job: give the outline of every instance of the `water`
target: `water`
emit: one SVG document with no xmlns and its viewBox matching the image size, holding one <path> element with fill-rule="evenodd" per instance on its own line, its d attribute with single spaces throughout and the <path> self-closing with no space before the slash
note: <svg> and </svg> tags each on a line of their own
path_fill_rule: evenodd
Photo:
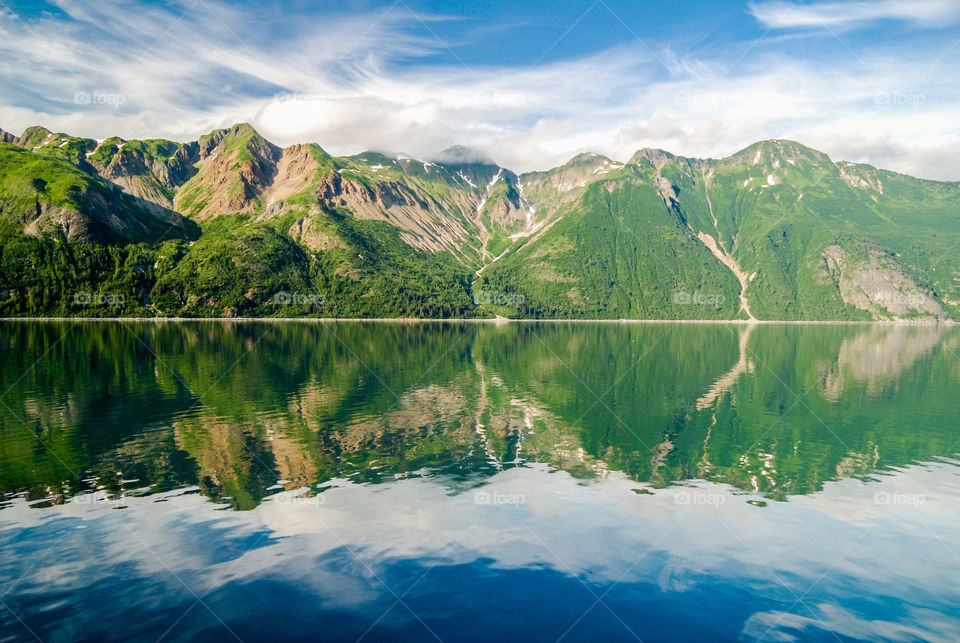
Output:
<svg viewBox="0 0 960 643">
<path fill-rule="evenodd" d="M 960 328 L 925 326 L 602 324 L 26 323 L 0 323 L 0 640 L 85 640 L 558 641 L 635 640 L 959 640 L 960 634 L 960 403 Z"/>
</svg>

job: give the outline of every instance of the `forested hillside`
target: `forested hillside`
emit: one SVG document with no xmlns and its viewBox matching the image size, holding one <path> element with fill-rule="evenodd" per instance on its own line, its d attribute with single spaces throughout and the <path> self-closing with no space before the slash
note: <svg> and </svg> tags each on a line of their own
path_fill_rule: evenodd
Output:
<svg viewBox="0 0 960 643">
<path fill-rule="evenodd" d="M 333 157 L 315 143 L 278 148 L 245 123 L 184 143 L 165 140 L 84 139 L 34 126 L 18 136 L 0 130 L 0 316 L 371 317 L 486 317 L 606 319 L 929 320 L 957 319 L 960 311 L 960 184 L 921 180 L 868 166 L 833 161 L 824 154 L 791 141 L 763 141 L 724 159 L 689 159 L 645 148 L 624 163 L 585 153 L 550 171 L 516 174 L 459 147 L 427 160 L 369 152 L 349 157 Z"/>
</svg>

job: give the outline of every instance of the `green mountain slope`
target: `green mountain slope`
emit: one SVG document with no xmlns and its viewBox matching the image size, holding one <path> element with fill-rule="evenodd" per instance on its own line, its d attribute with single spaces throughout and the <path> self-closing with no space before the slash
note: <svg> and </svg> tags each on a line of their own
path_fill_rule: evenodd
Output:
<svg viewBox="0 0 960 643">
<path fill-rule="evenodd" d="M 515 314 L 526 317 L 628 318 L 736 318 L 738 313 L 736 278 L 724 268 L 684 225 L 665 208 L 655 188 L 641 179 L 635 168 L 619 171 L 617 177 L 589 187 L 579 202 L 541 237 L 485 270 L 475 286 L 494 293 L 512 293 L 506 304 L 515 306 Z"/>
<path fill-rule="evenodd" d="M 164 237 L 189 237 L 197 227 L 175 212 L 159 210 L 84 171 L 71 163 L 51 155 L 33 152 L 8 144 L 0 143 L 0 216 L 5 224 L 19 228 L 27 234 L 46 237 L 61 237 L 71 242 L 111 243 L 155 240 Z"/>
<path fill-rule="evenodd" d="M 480 286 L 495 293 L 511 293 L 499 301 L 514 305 L 521 316 L 586 317 L 733 318 L 751 316 L 761 319 L 936 319 L 957 317 L 960 288 L 956 243 L 960 242 L 960 184 L 925 181 L 863 165 L 835 163 L 822 153 L 790 141 L 766 141 L 721 160 L 686 159 L 657 150 L 640 150 L 625 167 L 580 180 L 580 192 L 560 207 L 561 219 L 512 255 L 483 270 Z M 547 198 L 554 201 L 573 185 L 562 180 Z M 567 165 L 551 172 L 570 173 Z"/>
<path fill-rule="evenodd" d="M 669 181 L 676 195 L 675 208 L 696 232 L 712 236 L 749 278 L 745 294 L 758 318 L 783 319 L 933 318 L 957 315 L 958 289 L 956 249 L 952 247 L 960 225 L 960 184 L 923 181 L 862 165 L 835 163 L 824 154 L 790 141 L 766 141 L 750 147 L 727 159 L 698 163 L 685 159 L 671 159 L 655 170 Z"/>
<path fill-rule="evenodd" d="M 163 139 L 94 141 L 33 126 L 18 136 L 0 131 L 0 315 L 367 316 L 722 319 L 938 320 L 960 318 L 960 183 L 926 181 L 863 165 L 835 162 L 824 154 L 788 140 L 763 141 L 724 159 L 690 159 L 651 149 L 640 150 L 625 164 L 594 154 L 581 154 L 553 170 L 518 175 L 462 148 L 451 148 L 430 161 L 370 152 L 347 157 L 332 156 L 315 143 L 278 148 L 244 123 L 181 144 Z"/>
</svg>

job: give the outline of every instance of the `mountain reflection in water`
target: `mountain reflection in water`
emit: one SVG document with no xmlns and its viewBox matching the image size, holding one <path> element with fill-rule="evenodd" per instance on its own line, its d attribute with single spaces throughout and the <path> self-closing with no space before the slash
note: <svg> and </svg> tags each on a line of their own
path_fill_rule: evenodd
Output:
<svg viewBox="0 0 960 643">
<path fill-rule="evenodd" d="M 949 549 L 960 534 L 960 469 L 956 469 L 960 328 L 935 326 L 622 324 L 310 323 L 22 323 L 0 323 L 0 432 L 0 552 L 10 561 L 1 622 L 7 638 L 71 639 L 223 638 L 229 630 L 245 641 L 273 636 L 267 613 L 282 615 L 282 631 L 291 639 L 351 640 L 531 638 L 535 640 L 592 640 L 598 637 L 660 639 L 957 640 L 960 560 Z"/>
</svg>

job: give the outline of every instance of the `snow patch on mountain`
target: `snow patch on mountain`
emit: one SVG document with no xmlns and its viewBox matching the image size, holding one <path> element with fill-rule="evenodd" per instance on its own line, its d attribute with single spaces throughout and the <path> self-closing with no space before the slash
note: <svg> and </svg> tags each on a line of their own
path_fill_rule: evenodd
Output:
<svg viewBox="0 0 960 643">
<path fill-rule="evenodd" d="M 501 167 L 495 175 L 487 185 L 487 193 L 489 193 L 500 178 L 501 178 L 503 171 Z"/>
</svg>

